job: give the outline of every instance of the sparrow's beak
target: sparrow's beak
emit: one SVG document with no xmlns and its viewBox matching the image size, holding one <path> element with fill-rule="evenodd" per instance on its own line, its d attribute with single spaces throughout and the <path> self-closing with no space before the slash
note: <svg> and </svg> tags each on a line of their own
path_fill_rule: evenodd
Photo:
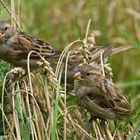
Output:
<svg viewBox="0 0 140 140">
<path fill-rule="evenodd" d="M 0 32 L 0 38 L 4 37 L 5 35 L 5 33 L 4 32 Z"/>
<path fill-rule="evenodd" d="M 82 81 L 80 80 L 84 80 L 86 79 L 82 76 L 81 72 L 77 72 L 77 74 L 76 72 L 74 76 L 73 76 L 75 80 Z"/>
</svg>

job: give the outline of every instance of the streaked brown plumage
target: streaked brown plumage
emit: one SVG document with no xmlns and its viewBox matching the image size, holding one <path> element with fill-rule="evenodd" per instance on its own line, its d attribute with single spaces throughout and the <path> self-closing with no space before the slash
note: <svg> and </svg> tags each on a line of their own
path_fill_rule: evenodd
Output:
<svg viewBox="0 0 140 140">
<path fill-rule="evenodd" d="M 27 65 L 27 57 L 29 53 L 29 52 L 34 51 L 38 52 L 40 55 L 44 56 L 47 60 L 54 61 L 57 56 L 58 59 L 58 53 L 60 56 L 61 52 L 53 48 L 46 42 L 36 37 L 31 36 L 23 32 L 21 32 L 17 31 L 6 22 L 5 21 L 1 21 L 0 24 L 0 58 L 10 63 L 15 66 L 21 66 L 25 68 Z M 35 63 L 39 60 L 39 56 L 37 54 L 33 53 L 32 52 L 30 59 L 30 63 L 31 67 L 37 67 L 39 66 Z"/>
<path fill-rule="evenodd" d="M 75 77 L 74 89 L 75 89 L 77 100 L 80 105 L 81 106 L 87 109 L 93 116 L 106 119 L 118 120 L 126 118 L 129 116 L 131 108 L 130 104 L 128 102 L 122 94 L 122 93 L 113 83 L 113 82 L 103 76 L 101 71 L 101 67 L 94 65 L 93 66 L 89 65 L 83 65 L 78 68 L 77 72 L 74 77 Z"/>
</svg>

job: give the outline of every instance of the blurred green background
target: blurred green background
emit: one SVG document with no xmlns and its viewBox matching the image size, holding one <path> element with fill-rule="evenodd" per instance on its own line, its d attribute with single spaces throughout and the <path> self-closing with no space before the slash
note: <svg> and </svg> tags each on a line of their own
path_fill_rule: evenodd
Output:
<svg viewBox="0 0 140 140">
<path fill-rule="evenodd" d="M 85 34 L 88 21 L 89 19 L 93 20 L 90 28 L 91 32 L 93 30 L 97 33 L 96 40 L 97 45 L 107 46 L 108 45 L 119 46 L 131 44 L 137 48 L 112 56 L 109 61 L 113 70 L 114 76 L 114 80 L 119 86 L 123 87 L 127 87 L 127 92 L 132 94 L 128 95 L 138 98 L 140 82 L 140 47 L 140 25 L 139 27 L 140 21 L 140 0 L 105 0 L 82 0 L 78 1 L 68 0 L 61 0 L 57 1 L 47 0 L 10 0 L 5 0 L 4 3 L 10 11 L 15 14 L 19 23 L 24 31 L 32 35 L 37 36 L 47 41 L 54 47 L 62 50 L 70 43 L 79 38 L 83 39 Z M 10 15 L 3 4 L 1 2 L 0 7 L 0 20 L 10 20 L 11 19 Z M 1 85 L 5 74 L 9 67 L 7 63 L 0 61 L 0 75 Z M 14 5 L 14 8 L 11 6 Z"/>
</svg>

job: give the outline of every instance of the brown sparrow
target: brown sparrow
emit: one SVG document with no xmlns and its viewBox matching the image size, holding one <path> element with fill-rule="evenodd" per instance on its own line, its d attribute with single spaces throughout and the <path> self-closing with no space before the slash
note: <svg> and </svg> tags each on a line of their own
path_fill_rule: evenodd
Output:
<svg viewBox="0 0 140 140">
<path fill-rule="evenodd" d="M 97 64 L 101 64 L 101 52 L 102 54 L 103 63 L 105 64 L 104 67 L 105 67 L 108 65 L 106 64 L 108 57 L 114 54 L 122 52 L 135 47 L 131 46 L 127 45 L 129 46 L 123 46 L 116 48 L 112 46 L 108 46 L 103 48 L 104 47 L 96 46 L 92 47 L 88 49 L 88 55 L 89 63 Z M 72 51 L 69 57 L 68 64 L 68 71 L 67 78 L 68 83 L 70 83 L 74 81 L 74 78 L 73 77 L 75 73 L 75 69 L 77 68 L 79 64 L 83 63 L 83 57 L 82 50 L 80 49 L 79 50 L 73 51 Z M 110 78 L 109 76 L 108 78 Z M 65 63 L 65 60 L 64 61 Z"/>
<path fill-rule="evenodd" d="M 130 104 L 128 102 L 122 94 L 122 92 L 116 87 L 115 86 L 112 81 L 108 79 L 102 74 L 101 67 L 98 65 L 88 65 L 79 66 L 74 76 L 75 79 L 74 84 L 74 88 L 79 105 L 83 107 L 95 117 L 106 119 L 118 120 L 126 118 L 129 116 L 131 108 Z"/>
<path fill-rule="evenodd" d="M 16 30 L 9 24 L 5 21 L 0 21 L 0 58 L 6 61 L 15 66 L 21 66 L 25 68 L 27 65 L 27 57 L 29 53 L 29 52 L 34 51 L 38 52 L 39 54 L 43 56 L 48 60 L 52 62 L 55 61 L 56 57 L 58 59 L 59 56 L 56 56 L 61 54 L 61 52 L 53 48 L 46 42 L 36 37 L 31 36 L 23 32 L 18 31 Z M 37 67 L 39 66 L 35 63 L 39 60 L 39 56 L 35 53 L 32 53 L 30 59 L 30 63 L 31 67 Z"/>
</svg>

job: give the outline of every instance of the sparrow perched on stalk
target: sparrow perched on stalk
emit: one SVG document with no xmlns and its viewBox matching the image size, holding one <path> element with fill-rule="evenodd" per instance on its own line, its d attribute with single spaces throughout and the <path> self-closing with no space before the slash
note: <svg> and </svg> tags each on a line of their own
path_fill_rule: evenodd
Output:
<svg viewBox="0 0 140 140">
<path fill-rule="evenodd" d="M 2 59 L 6 61 L 15 66 L 22 67 L 26 69 L 27 67 L 27 60 L 28 54 L 32 51 L 34 51 L 38 53 L 46 59 L 54 70 L 56 69 L 57 62 L 62 52 L 52 47 L 46 42 L 42 40 L 39 38 L 31 36 L 24 32 L 21 32 L 14 29 L 8 22 L 4 21 L 0 21 L 0 59 Z M 95 46 L 88 49 L 89 61 L 91 62 L 95 62 L 100 63 L 100 55 L 102 51 L 103 53 L 103 59 L 105 59 L 109 56 L 116 53 L 130 49 L 133 46 L 126 46 L 115 48 L 111 47 L 111 46 L 103 48 Z M 68 67 L 67 82 L 69 83 L 73 82 L 74 69 L 82 62 L 83 56 L 81 50 L 73 51 L 73 52 L 72 51 L 69 57 L 68 63 Z M 31 70 L 38 68 L 40 66 L 36 63 L 40 60 L 40 57 L 35 53 L 30 54 L 30 58 L 29 63 L 30 61 Z M 65 57 L 63 61 L 60 65 L 65 63 L 66 58 Z"/>
<path fill-rule="evenodd" d="M 116 87 L 115 86 L 112 81 L 108 79 L 102 74 L 102 68 L 96 65 L 88 65 L 90 64 L 87 65 L 79 66 L 74 76 L 75 80 L 74 81 L 74 89 L 76 94 L 77 100 L 79 105 L 83 107 L 94 117 L 105 119 L 118 120 L 124 119 L 128 117 L 131 111 L 131 107 L 130 105 L 124 96 L 123 96 L 121 91 Z"/>
<path fill-rule="evenodd" d="M 0 21 L 0 58 L 6 61 L 15 66 L 18 66 L 26 68 L 27 66 L 27 57 L 28 55 L 31 51 L 35 51 L 46 58 L 48 60 L 52 62 L 56 62 L 61 52 L 53 48 L 46 42 L 36 37 L 31 36 L 25 33 L 26 32 L 21 32 L 14 29 L 8 22 L 4 21 Z M 32 53 L 30 57 L 30 66 L 33 68 L 37 68 L 38 66 L 36 62 L 39 60 L 39 57 L 36 53 Z"/>
</svg>

